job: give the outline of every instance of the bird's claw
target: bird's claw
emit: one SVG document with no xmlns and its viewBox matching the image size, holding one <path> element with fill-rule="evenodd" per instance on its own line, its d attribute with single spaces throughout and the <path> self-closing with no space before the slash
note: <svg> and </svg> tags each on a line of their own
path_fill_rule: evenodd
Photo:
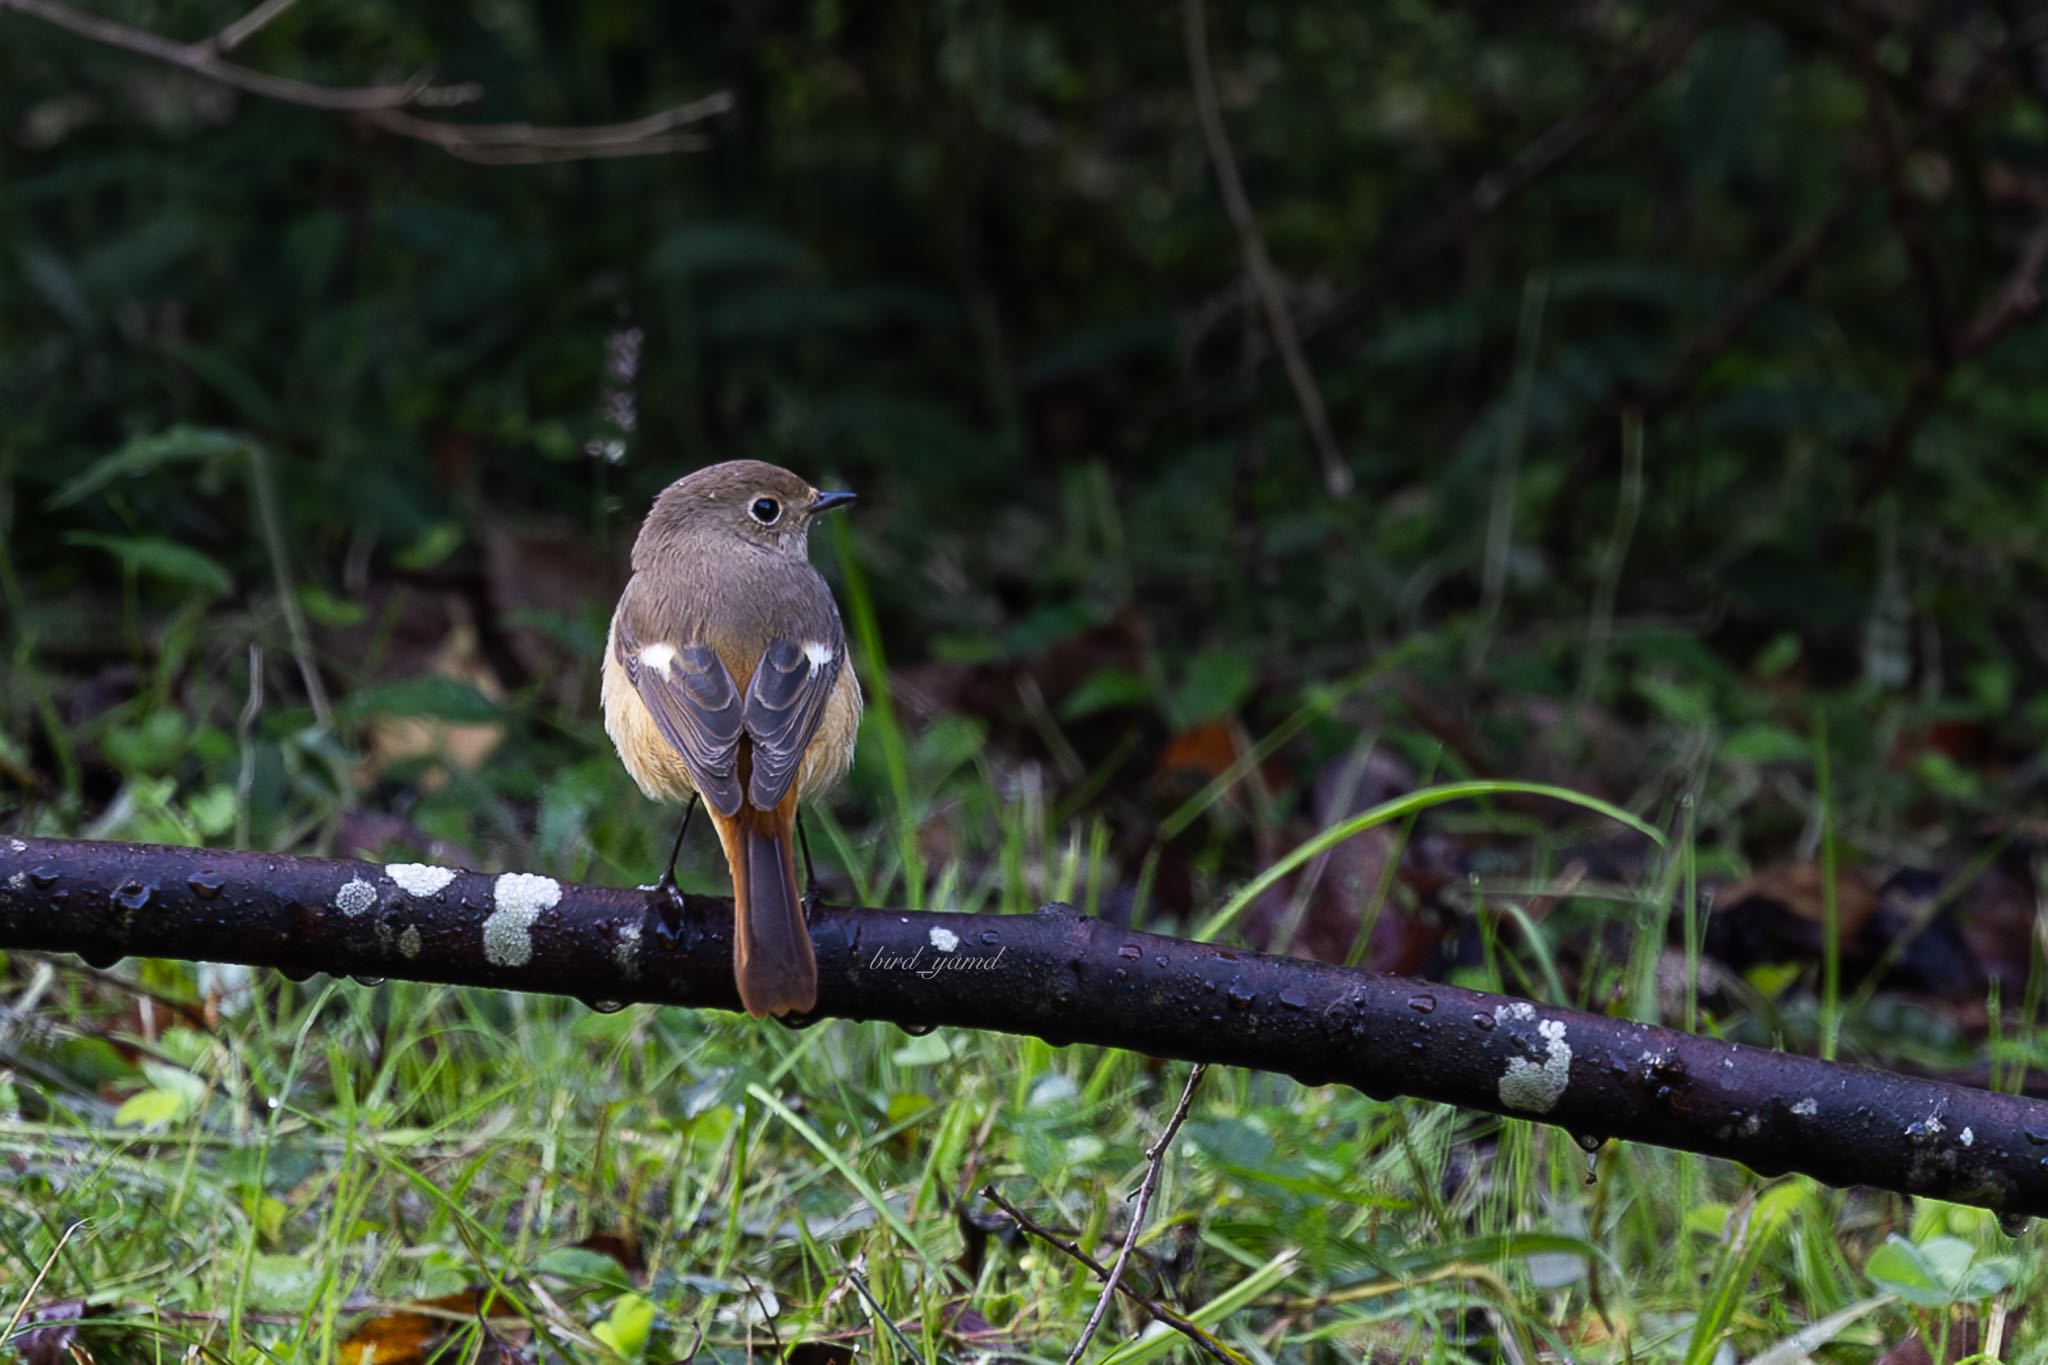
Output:
<svg viewBox="0 0 2048 1365">
<path fill-rule="evenodd" d="M 685 897 L 672 876 L 666 876 L 656 883 L 643 889 L 652 893 L 657 931 L 664 940 L 671 943 L 680 938 L 686 906 Z"/>
</svg>

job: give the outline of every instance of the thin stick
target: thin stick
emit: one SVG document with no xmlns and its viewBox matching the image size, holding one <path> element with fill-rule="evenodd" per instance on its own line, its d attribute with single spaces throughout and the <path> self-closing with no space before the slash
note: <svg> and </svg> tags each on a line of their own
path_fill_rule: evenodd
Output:
<svg viewBox="0 0 2048 1365">
<path fill-rule="evenodd" d="M 211 41 L 211 46 L 218 52 L 228 52 L 243 43 L 273 21 L 294 4 L 297 0 L 262 0 L 262 2 L 236 20 L 222 28 Z"/>
<path fill-rule="evenodd" d="M 2010 272 L 1946 354 L 1935 353 L 1922 362 L 1877 448 L 1876 456 L 1866 463 L 1856 486 L 1853 505 L 1862 510 L 1904 463 L 1924 422 L 1931 415 L 1955 371 L 1993 346 L 2007 331 L 2038 314 L 2042 305 L 2041 277 L 2048 264 L 2048 213 L 2044 213 L 2020 248 Z"/>
<path fill-rule="evenodd" d="M 250 823 L 250 800 L 255 778 L 254 730 L 264 704 L 263 652 L 260 644 L 251 641 L 248 648 L 248 687 L 246 701 L 238 717 L 237 734 L 240 760 L 236 785 L 236 807 L 234 837 L 236 846 L 248 847 Z"/>
<path fill-rule="evenodd" d="M 15 1329 L 22 1321 L 38 1290 L 68 1243 L 79 1230 L 90 1226 L 90 1219 L 80 1219 L 71 1223 L 60 1236 L 17 1305 L 5 1330 L 0 1332 L 0 1342 L 13 1336 Z"/>
<path fill-rule="evenodd" d="M 1294 322 L 1284 300 L 1253 209 L 1245 191 L 1218 101 L 1208 50 L 1203 0 L 1184 0 L 1183 19 L 1187 59 L 1200 122 L 1226 210 L 1240 238 L 1246 267 L 1320 462 L 1325 488 L 1333 498 L 1350 494 L 1354 480 L 1338 446 L 1314 375 L 1307 363 Z"/>
<path fill-rule="evenodd" d="M 876 1298 L 860 1273 L 852 1266 L 848 1266 L 845 1272 L 846 1281 L 851 1284 L 866 1304 L 873 1316 L 881 1321 L 915 1365 L 926 1365 L 922 1355 Z"/>
<path fill-rule="evenodd" d="M 1151 1316 L 1185 1335 L 1206 1353 L 1225 1365 L 1244 1365 L 1242 1358 L 1230 1351 L 1198 1325 L 1130 1286 L 1119 1282 L 1116 1290 L 1140 1306 Z M 982 1187 L 980 1192 L 1016 1222 L 1020 1229 L 1053 1247 L 1084 1266 L 1099 1279 L 1107 1280 L 1111 1271 L 1077 1245 L 1038 1223 L 1005 1197 L 991 1184 Z"/>
<path fill-rule="evenodd" d="M 228 61 L 222 55 L 283 13 L 291 0 L 267 0 L 212 38 L 186 44 L 52 0 L 0 0 L 0 15 L 11 10 L 108 47 L 177 67 L 192 74 L 271 100 L 326 112 L 348 114 L 393 134 L 428 143 L 462 159 L 488 164 L 520 164 L 609 157 L 652 155 L 701 147 L 703 139 L 677 131 L 685 126 L 729 111 L 735 104 L 730 92 L 718 92 L 699 100 L 624 123 L 576 126 L 548 126 L 525 123 L 457 124 L 419 117 L 404 110 L 429 92 L 431 72 L 421 72 L 399 84 L 355 87 L 324 85 L 265 73 Z"/>
<path fill-rule="evenodd" d="M 1929 353 L 1939 359 L 1951 354 L 1955 340 L 1939 265 L 1920 204 L 1906 184 L 1904 163 L 1872 23 L 1863 0 L 1843 6 L 1854 40 L 1855 57 L 1865 85 L 1866 116 L 1882 177 L 1893 230 L 1910 269 L 1920 304 Z"/>
<path fill-rule="evenodd" d="M 1422 227 L 1380 253 L 1373 271 L 1312 322 L 1307 330 L 1312 339 L 1353 325 L 1370 317 L 1385 297 L 1410 281 L 1432 278 L 1422 267 L 1465 241 L 1479 226 L 1537 182 L 1603 136 L 1684 59 L 1715 8 L 1704 0 L 1692 0 L 1675 8 L 1642 46 L 1585 104 L 1545 130 L 1503 164 L 1480 178 Z"/>
<path fill-rule="evenodd" d="M 211 42 L 185 44 L 114 20 L 93 15 L 53 0 L 0 0 L 0 11 L 12 10 L 101 44 L 178 67 L 211 80 L 267 98 L 331 112 L 354 112 L 405 105 L 431 82 L 428 73 L 420 73 L 397 85 L 331 87 L 260 72 L 221 59 Z"/>
<path fill-rule="evenodd" d="M 271 566 L 291 646 L 318 727 L 325 732 L 334 730 L 334 716 L 317 664 L 310 632 L 293 580 L 268 453 L 253 443 L 247 443 L 244 450 L 248 460 L 257 518 Z"/>
<path fill-rule="evenodd" d="M 1147 1168 L 1120 1252 L 1108 1275 L 1102 1293 L 1068 1359 L 1068 1365 L 1077 1365 L 1096 1331 L 1118 1287 L 1144 1225 L 1146 1215 L 1163 1169 L 1165 1156 L 1187 1113 L 1195 1092 L 1207 1069 L 1206 1064 L 1197 1063 L 1191 1069 L 1182 1094 L 1162 1134 L 1147 1151 Z"/>
</svg>

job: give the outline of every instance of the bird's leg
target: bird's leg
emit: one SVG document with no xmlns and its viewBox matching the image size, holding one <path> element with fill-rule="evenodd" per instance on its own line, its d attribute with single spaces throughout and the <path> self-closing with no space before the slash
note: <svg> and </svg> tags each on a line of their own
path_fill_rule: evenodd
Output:
<svg viewBox="0 0 2048 1365">
<path fill-rule="evenodd" d="M 675 868 L 685 836 L 698 802 L 698 795 L 693 792 L 681 823 L 664 871 L 653 889 L 664 894 L 659 917 L 660 928 L 667 937 L 674 938 L 680 931 L 685 900 L 676 880 Z"/>
<path fill-rule="evenodd" d="M 803 828 L 803 809 L 797 812 L 797 847 L 803 850 L 803 917 L 811 920 L 811 911 L 817 910 L 817 868 L 811 867 L 811 836 Z"/>
</svg>

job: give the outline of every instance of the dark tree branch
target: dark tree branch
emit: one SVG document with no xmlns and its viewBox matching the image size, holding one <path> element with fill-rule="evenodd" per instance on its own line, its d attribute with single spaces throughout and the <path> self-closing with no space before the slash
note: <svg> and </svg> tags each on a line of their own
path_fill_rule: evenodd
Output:
<svg viewBox="0 0 2048 1365">
<path fill-rule="evenodd" d="M 1704 0 L 1691 0 L 1676 9 L 1633 56 L 1584 105 L 1540 134 L 1506 164 L 1482 177 L 1423 226 L 1381 254 L 1372 272 L 1302 330 L 1311 340 L 1352 326 L 1371 316 L 1389 295 L 1406 283 L 1429 278 L 1423 268 L 1457 247 L 1488 219 L 1607 132 L 1681 62 L 1694 43 L 1714 6 Z"/>
<path fill-rule="evenodd" d="M 1656 383 L 1642 393 L 1622 392 L 1595 421 L 1566 482 L 1569 487 L 1590 481 L 1620 454 L 1618 414 L 1630 413 L 1647 424 L 1675 410 L 1691 396 L 1700 379 L 1769 305 L 1798 287 L 1852 225 L 1883 176 L 1884 157 L 1880 155 L 1847 170 L 1831 207 L 1756 270 L 1689 340 Z M 1894 143 L 1893 154 L 1899 158 L 1940 134 L 1953 121 L 2005 86 L 2014 53 L 2030 51 L 2048 38 L 2048 24 L 2015 31 L 1973 63 L 1949 96 L 1939 101 Z M 1565 499 L 1556 505 L 1560 515 L 1572 504 Z M 1957 344 L 1945 348 L 1953 363 Z"/>
<path fill-rule="evenodd" d="M 1986 352 L 2010 329 L 2040 312 L 2040 286 L 2043 270 L 2048 267 L 2048 215 L 2043 216 L 2020 248 L 2010 273 L 1948 350 L 1928 355 L 1919 364 L 1897 409 L 1857 480 L 1853 506 L 1861 510 L 1897 474 L 1927 418 L 1933 413 L 1956 370 Z"/>
<path fill-rule="evenodd" d="M 1686 0 L 1584 104 L 1542 132 L 1505 163 L 1481 177 L 1422 224 L 1377 253 L 1372 270 L 1313 317 L 1302 320 L 1294 329 L 1303 347 L 1348 330 L 1372 318 L 1390 297 L 1436 278 L 1429 268 L 1459 248 L 1491 217 L 1608 132 L 1685 58 L 1714 8 L 1710 0 Z M 1267 350 L 1243 358 L 1239 373 L 1168 405 L 1173 409 L 1214 410 L 1245 400 L 1253 383 L 1278 352 Z M 1244 302 L 1246 308 L 1267 306 L 1256 296 Z"/>
<path fill-rule="evenodd" d="M 1634 1140 L 1740 1162 L 1765 1175 L 1796 1171 L 1834 1185 L 1861 1185 L 1973 1204 L 2016 1216 L 2048 1215 L 2048 1103 L 1702 1038 L 1662 1028 L 1442 985 L 1135 932 L 1055 906 L 1025 917 L 823 908 L 811 924 L 819 967 L 819 1015 L 928 1026 L 974 1027 L 1283 1073 L 1309 1085 L 1344 1083 L 1375 1097 L 1411 1096 L 1559 1126 L 1578 1137 Z M 675 940 L 655 932 L 658 893 L 563 884 L 542 876 L 143 845 L 0 837 L 0 949 L 72 952 L 98 964 L 129 955 L 240 963 L 293 973 L 389 977 L 566 995 L 597 1004 L 640 1002 L 736 1010 L 728 903 L 693 897 Z"/>
<path fill-rule="evenodd" d="M 1893 229 L 1909 267 L 1919 299 L 1930 356 L 1946 357 L 1953 348 L 1954 339 L 1939 266 L 1921 205 L 1906 183 L 1904 157 L 1871 22 L 1862 0 L 1845 7 L 1856 33 L 1856 61 L 1865 86 L 1868 121 Z"/>
<path fill-rule="evenodd" d="M 329 86 L 260 72 L 227 60 L 223 55 L 281 14 L 291 0 L 266 0 L 207 40 L 186 44 L 52 0 L 0 0 L 0 18 L 10 10 L 114 49 L 174 66 L 200 77 L 268 99 L 320 111 L 350 115 L 390 133 L 430 143 L 457 157 L 490 164 L 658 154 L 702 146 L 702 140 L 677 130 L 732 109 L 733 98 L 727 91 L 637 120 L 617 124 L 552 127 L 523 123 L 460 124 L 419 117 L 404 110 L 428 93 L 432 75 L 423 72 L 400 84 L 353 87 Z"/>
</svg>

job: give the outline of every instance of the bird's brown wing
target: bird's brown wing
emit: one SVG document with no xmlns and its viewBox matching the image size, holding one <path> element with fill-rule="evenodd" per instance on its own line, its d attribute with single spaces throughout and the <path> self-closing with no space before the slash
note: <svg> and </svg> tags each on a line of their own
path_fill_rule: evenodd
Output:
<svg viewBox="0 0 2048 1365">
<path fill-rule="evenodd" d="M 616 656 L 663 737 L 680 757 L 698 794 L 719 814 L 730 817 L 742 807 L 743 794 L 738 774 L 738 744 L 745 730 L 742 699 L 730 673 L 714 650 L 705 644 L 638 639 L 627 614 L 622 612 L 615 634 Z"/>
<path fill-rule="evenodd" d="M 747 791 L 748 804 L 764 811 L 776 808 L 799 775 L 805 753 L 817 731 L 842 666 L 843 644 L 805 646 L 787 638 L 770 641 L 749 683 L 743 711 L 744 729 L 752 743 L 751 773 Z"/>
</svg>

